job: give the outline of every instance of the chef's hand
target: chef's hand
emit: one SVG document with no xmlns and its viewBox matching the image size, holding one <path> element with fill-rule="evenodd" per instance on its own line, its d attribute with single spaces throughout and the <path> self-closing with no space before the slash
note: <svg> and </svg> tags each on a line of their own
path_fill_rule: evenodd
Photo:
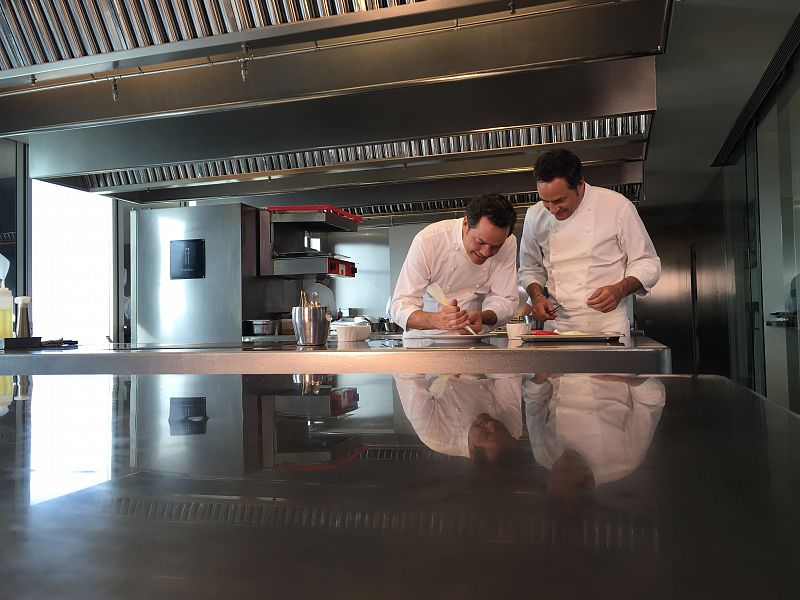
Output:
<svg viewBox="0 0 800 600">
<path fill-rule="evenodd" d="M 558 316 L 554 310 L 554 306 L 544 295 L 539 295 L 533 300 L 532 313 L 536 320 L 543 321 L 554 319 Z"/>
<path fill-rule="evenodd" d="M 606 313 L 612 311 L 617 308 L 624 295 L 620 285 L 615 284 L 601 287 L 595 290 L 593 294 L 587 299 L 587 306 L 600 312 Z"/>
<path fill-rule="evenodd" d="M 468 323 L 468 316 L 467 312 L 459 308 L 456 299 L 452 299 L 449 305 L 441 307 L 440 311 L 436 313 L 438 316 L 435 328 L 447 330 L 456 330 L 461 329 Z"/>
<path fill-rule="evenodd" d="M 480 309 L 475 311 L 469 311 L 467 314 L 467 323 L 473 330 L 477 334 L 481 333 L 483 326 L 481 313 Z M 464 328 L 461 333 L 469 334 L 470 332 Z"/>
</svg>

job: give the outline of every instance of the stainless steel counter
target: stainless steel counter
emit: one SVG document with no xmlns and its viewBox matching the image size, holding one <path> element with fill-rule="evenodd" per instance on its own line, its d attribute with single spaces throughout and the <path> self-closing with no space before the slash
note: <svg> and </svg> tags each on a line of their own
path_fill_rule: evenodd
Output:
<svg viewBox="0 0 800 600">
<path fill-rule="evenodd" d="M 386 375 L 349 375 L 325 381 L 313 404 L 293 377 L 180 375 L 32 377 L 25 394 L 0 409 L 0 597 L 33 599 L 258 598 L 266 596 L 359 600 L 363 598 L 505 599 L 538 597 L 628 600 L 796 598 L 800 531 L 800 417 L 721 377 L 586 375 L 562 376 L 409 377 Z M 500 463 L 474 462 L 443 441 L 465 435 L 461 410 L 494 414 L 514 440 Z M 333 388 L 357 390 L 346 406 L 333 400 Z M 331 416 L 326 407 L 345 409 L 345 416 Z"/>
<path fill-rule="evenodd" d="M 578 372 L 587 373 L 671 373 L 671 354 L 669 348 L 646 337 L 635 337 L 629 345 L 579 343 L 557 344 L 525 344 L 511 348 L 504 337 L 469 345 L 404 348 L 400 339 L 381 339 L 345 344 L 330 342 L 326 348 L 303 348 L 280 338 L 273 342 L 235 345 L 149 346 L 109 345 L 105 347 L 80 346 L 68 349 L 0 352 L 0 374 L 148 374 L 165 373 L 229 374 L 340 373 L 383 373 L 414 372 L 474 373 Z"/>
</svg>

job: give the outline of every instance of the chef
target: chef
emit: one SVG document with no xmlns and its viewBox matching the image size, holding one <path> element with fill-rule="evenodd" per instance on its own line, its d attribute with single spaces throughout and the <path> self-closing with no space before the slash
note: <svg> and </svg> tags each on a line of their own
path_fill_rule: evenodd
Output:
<svg viewBox="0 0 800 600">
<path fill-rule="evenodd" d="M 547 489 L 559 492 L 568 487 L 589 491 L 597 485 L 618 480 L 632 473 L 642 462 L 649 448 L 665 402 L 666 392 L 662 382 L 654 378 L 619 375 L 598 375 L 568 374 L 552 376 L 537 374 L 524 384 L 523 393 L 529 437 L 536 462 L 551 471 Z"/>
<path fill-rule="evenodd" d="M 412 329 L 446 331 L 463 330 L 469 325 L 478 334 L 484 325 L 503 324 L 512 316 L 518 304 L 516 272 L 516 238 L 512 233 L 516 220 L 515 209 L 504 196 L 497 194 L 485 194 L 472 199 L 466 207 L 465 217 L 437 222 L 427 226 L 415 236 L 398 278 L 391 304 L 391 318 L 407 331 Z M 440 305 L 427 291 L 428 286 L 434 283 L 438 284 L 450 304 Z"/>
<path fill-rule="evenodd" d="M 410 375 L 395 375 L 396 388 L 405 413 L 421 441 L 432 450 L 446 455 L 467 457 L 474 462 L 489 464 L 501 462 L 506 454 L 512 451 L 516 446 L 515 440 L 522 435 L 521 389 L 522 381 L 521 375 L 509 374 L 485 375 Z"/>
<path fill-rule="evenodd" d="M 633 204 L 618 192 L 591 186 L 583 179 L 581 161 L 570 150 L 560 149 L 544 153 L 536 161 L 534 170 L 540 202 L 529 208 L 525 218 L 520 253 L 519 282 L 527 291 L 532 301 L 532 313 L 537 320 L 546 321 L 546 329 L 562 331 L 615 332 L 627 337 L 630 327 L 627 312 L 627 297 L 632 294 L 647 295 L 660 277 L 660 261 L 650 238 Z"/>
</svg>

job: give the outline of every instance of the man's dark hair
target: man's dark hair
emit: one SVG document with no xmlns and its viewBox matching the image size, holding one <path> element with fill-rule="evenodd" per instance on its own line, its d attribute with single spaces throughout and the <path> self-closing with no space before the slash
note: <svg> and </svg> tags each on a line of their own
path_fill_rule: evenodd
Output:
<svg viewBox="0 0 800 600">
<path fill-rule="evenodd" d="M 513 232 L 517 217 L 515 209 L 504 195 L 493 193 L 488 193 L 476 197 L 471 200 L 465 208 L 465 212 L 468 222 L 470 228 L 475 229 L 483 216 L 487 217 L 494 226 L 501 228 L 509 228 L 508 236 Z"/>
<path fill-rule="evenodd" d="M 489 470 L 493 469 L 498 470 L 517 470 L 522 467 L 532 463 L 530 447 L 523 448 L 516 444 L 503 448 L 491 461 L 484 448 L 480 447 L 476 447 L 472 450 L 472 454 L 470 460 L 475 467 Z"/>
<path fill-rule="evenodd" d="M 536 180 L 546 183 L 549 183 L 558 178 L 563 178 L 570 189 L 575 189 L 580 183 L 582 179 L 582 165 L 580 159 L 572 152 L 566 149 L 557 149 L 548 151 L 538 157 L 534 166 L 534 175 Z"/>
</svg>

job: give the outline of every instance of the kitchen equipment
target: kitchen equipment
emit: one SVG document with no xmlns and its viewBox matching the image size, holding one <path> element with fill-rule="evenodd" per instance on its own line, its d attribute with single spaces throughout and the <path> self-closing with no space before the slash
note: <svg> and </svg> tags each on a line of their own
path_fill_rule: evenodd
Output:
<svg viewBox="0 0 800 600">
<path fill-rule="evenodd" d="M 292 377 L 293 382 L 297 387 L 301 395 L 318 395 L 323 385 L 328 383 L 328 375 L 310 374 L 293 374 Z"/>
<path fill-rule="evenodd" d="M 308 212 L 315 213 L 320 216 L 310 218 L 317 218 L 324 222 L 327 220 L 328 215 L 334 215 L 343 218 L 344 220 L 356 223 L 363 222 L 363 218 L 338 208 L 331 205 L 307 205 L 303 206 L 270 206 L 265 209 L 272 213 L 283 213 L 291 219 L 291 215 L 295 214 L 299 215 Z M 299 217 L 299 220 L 306 221 L 309 218 Z"/>
<path fill-rule="evenodd" d="M 328 336 L 331 319 L 326 307 L 300 306 L 296 306 L 292 308 L 292 324 L 294 328 L 296 340 L 298 345 L 309 346 L 321 346 L 327 343 Z"/>
<path fill-rule="evenodd" d="M 526 335 L 530 333 L 531 329 L 531 325 L 527 323 L 508 323 L 506 326 L 507 334 L 509 339 L 520 339 L 522 335 Z"/>
<path fill-rule="evenodd" d="M 315 293 L 316 295 L 316 299 L 321 307 L 326 307 L 334 316 L 337 312 L 337 308 L 333 292 L 330 288 L 320 283 L 317 282 L 304 285 L 304 291 L 307 293 L 308 297 L 313 299 Z"/>
<path fill-rule="evenodd" d="M 362 324 L 344 325 L 337 328 L 337 339 L 341 342 L 347 342 L 362 341 L 368 338 L 373 331 L 368 323 Z"/>
<path fill-rule="evenodd" d="M 294 329 L 293 324 L 291 318 L 280 318 L 280 326 L 279 331 L 281 335 L 294 335 Z"/>
<path fill-rule="evenodd" d="M 558 334 L 544 335 L 533 333 L 526 335 L 522 335 L 521 339 L 526 342 L 530 342 L 550 344 L 575 343 L 582 342 L 595 342 L 618 343 L 621 336 L 619 333 L 604 332 L 600 333 L 585 333 L 570 335 Z"/>
<path fill-rule="evenodd" d="M 27 338 L 32 336 L 32 330 L 30 316 L 30 310 L 31 296 L 21 296 L 14 299 L 17 308 L 15 334 L 17 338 Z"/>
<path fill-rule="evenodd" d="M 404 330 L 398 324 L 394 322 L 390 319 L 383 319 L 383 330 L 387 333 L 399 333 Z"/>
<path fill-rule="evenodd" d="M 245 320 L 243 323 L 243 335 L 253 335 L 257 336 L 262 335 L 277 335 L 280 324 L 280 320 L 274 319 L 254 319 L 252 320 Z"/>
<path fill-rule="evenodd" d="M 365 316 L 359 316 L 354 319 L 355 323 L 369 325 L 371 332 L 375 333 L 379 332 L 383 330 L 383 324 L 385 320 L 383 318 L 372 320 L 375 317 L 370 318 Z"/>
<path fill-rule="evenodd" d="M 325 275 L 345 277 L 354 277 L 357 270 L 355 263 L 345 257 L 307 247 L 307 231 L 356 231 L 361 218 L 330 206 L 306 206 L 284 207 L 268 207 L 259 211 L 258 236 L 259 253 L 258 274 L 262 276 L 277 276 L 298 278 L 313 275 Z"/>
</svg>

